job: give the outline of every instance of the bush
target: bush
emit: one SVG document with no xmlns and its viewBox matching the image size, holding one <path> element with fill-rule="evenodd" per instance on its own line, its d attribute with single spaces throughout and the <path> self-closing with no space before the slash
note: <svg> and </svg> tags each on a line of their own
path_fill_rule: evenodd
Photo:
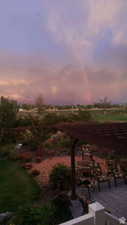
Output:
<svg viewBox="0 0 127 225">
<path fill-rule="evenodd" d="M 34 176 L 38 176 L 40 173 L 40 171 L 36 169 L 32 170 L 31 174 Z"/>
<path fill-rule="evenodd" d="M 14 160 L 18 158 L 18 154 L 16 149 L 15 144 L 7 144 L 5 145 L 1 145 L 0 148 L 0 156 L 5 157 L 9 159 L 13 159 L 11 160 L 15 159 Z"/>
<path fill-rule="evenodd" d="M 53 203 L 55 207 L 61 208 L 62 207 L 69 208 L 71 205 L 71 203 L 68 195 L 64 193 L 62 193 L 58 195 L 52 200 L 52 204 Z"/>
<path fill-rule="evenodd" d="M 91 113 L 89 111 L 85 111 L 79 110 L 78 115 L 78 120 L 81 121 L 79 120 L 84 121 L 92 121 L 93 119 Z"/>
<path fill-rule="evenodd" d="M 67 196 L 66 197 L 62 195 L 61 196 L 57 196 L 53 201 L 41 207 L 34 207 L 28 206 L 24 208 L 20 208 L 17 213 L 15 217 L 10 222 L 11 224 L 20 225 L 57 225 L 64 222 L 69 220 L 72 219 L 71 210 L 70 212 L 69 205 L 71 204 L 67 204 L 64 202 L 68 201 Z"/>
<path fill-rule="evenodd" d="M 31 152 L 22 152 L 24 153 L 19 153 L 19 158 L 18 156 L 19 160 L 21 160 L 27 162 L 31 161 L 32 160 L 32 156 L 33 156 Z"/>
<path fill-rule="evenodd" d="M 52 204 L 54 205 L 55 209 L 55 223 L 58 224 L 59 224 L 72 219 L 72 216 L 70 208 L 71 204 L 69 197 L 64 193 L 60 194 L 57 196 L 52 200 Z"/>
<path fill-rule="evenodd" d="M 65 190 L 69 188 L 70 187 L 71 179 L 71 173 L 70 168 L 67 167 L 67 166 L 60 164 L 59 164 L 55 166 L 52 171 L 50 175 L 50 182 L 52 185 L 54 189 Z"/>
<path fill-rule="evenodd" d="M 32 164 L 30 163 L 26 163 L 22 165 L 23 168 L 28 169 L 32 169 Z"/>
<path fill-rule="evenodd" d="M 16 216 L 13 220 L 12 223 L 14 223 L 16 225 L 55 225 L 54 222 L 54 207 L 50 204 L 49 204 L 42 207 L 33 207 L 27 206 L 29 207 L 22 208 L 19 210 Z"/>
<path fill-rule="evenodd" d="M 39 163 L 42 161 L 42 157 L 38 156 L 36 158 L 36 162 Z"/>
</svg>

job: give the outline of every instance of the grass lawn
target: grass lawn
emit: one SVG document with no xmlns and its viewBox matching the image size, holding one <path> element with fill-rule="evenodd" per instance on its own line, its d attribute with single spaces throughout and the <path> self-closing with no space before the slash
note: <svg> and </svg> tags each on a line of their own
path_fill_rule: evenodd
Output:
<svg viewBox="0 0 127 225">
<path fill-rule="evenodd" d="M 112 121 L 117 122 L 127 122 L 127 113 L 105 113 L 107 114 L 99 113 L 92 113 L 94 120 L 100 122 L 114 122 Z"/>
<path fill-rule="evenodd" d="M 22 168 L 17 163 L 10 161 L 4 160 L 0 160 L 0 212 L 11 211 L 16 211 L 19 206 L 23 206 L 33 202 L 35 200 L 39 197 L 40 190 L 37 184 L 33 178 Z"/>
</svg>

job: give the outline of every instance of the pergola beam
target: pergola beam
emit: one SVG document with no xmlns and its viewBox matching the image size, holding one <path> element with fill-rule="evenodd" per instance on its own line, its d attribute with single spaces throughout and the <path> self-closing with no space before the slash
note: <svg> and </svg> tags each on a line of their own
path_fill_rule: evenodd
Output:
<svg viewBox="0 0 127 225">
<path fill-rule="evenodd" d="M 71 151 L 71 184 L 72 190 L 71 197 L 73 200 L 77 198 L 76 191 L 76 174 L 75 159 L 75 149 L 78 142 L 78 139 L 74 139 L 72 144 Z"/>
</svg>

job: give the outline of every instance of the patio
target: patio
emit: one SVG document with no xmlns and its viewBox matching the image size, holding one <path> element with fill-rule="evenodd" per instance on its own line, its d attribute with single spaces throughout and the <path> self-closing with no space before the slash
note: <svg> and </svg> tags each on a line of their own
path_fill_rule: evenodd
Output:
<svg viewBox="0 0 127 225">
<path fill-rule="evenodd" d="M 122 179 L 120 180 L 117 187 L 116 188 L 112 182 L 110 190 L 109 188 L 108 188 L 106 183 L 103 183 L 101 187 L 101 192 L 100 192 L 97 190 L 91 192 L 91 201 L 97 201 L 103 205 L 107 211 L 111 212 L 114 215 L 120 218 L 124 216 L 127 220 L 127 185 L 125 185 Z M 88 198 L 88 192 L 86 188 L 83 187 L 79 187 L 78 186 L 77 191 L 80 195 L 85 197 Z"/>
</svg>

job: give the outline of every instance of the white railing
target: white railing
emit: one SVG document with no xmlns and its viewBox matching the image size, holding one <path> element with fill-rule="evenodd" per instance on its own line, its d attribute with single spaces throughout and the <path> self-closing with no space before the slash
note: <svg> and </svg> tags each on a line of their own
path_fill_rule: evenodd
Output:
<svg viewBox="0 0 127 225">
<path fill-rule="evenodd" d="M 106 212 L 105 209 L 100 203 L 96 202 L 89 205 L 89 213 L 83 216 L 71 220 L 61 224 L 59 225 L 118 225 L 122 224 L 127 225 L 127 224 L 124 219 L 125 218 L 120 218 L 120 219 L 116 217 L 111 214 Z"/>
</svg>

